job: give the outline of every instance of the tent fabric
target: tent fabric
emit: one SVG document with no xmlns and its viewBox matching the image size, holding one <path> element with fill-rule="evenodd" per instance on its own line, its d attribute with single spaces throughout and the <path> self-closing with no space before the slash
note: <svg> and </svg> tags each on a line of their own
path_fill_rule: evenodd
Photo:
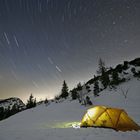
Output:
<svg viewBox="0 0 140 140">
<path fill-rule="evenodd" d="M 97 106 L 90 109 L 88 109 L 81 122 L 81 127 L 98 127 L 111 128 L 118 131 L 127 131 L 136 130 L 136 131 L 140 130 L 140 126 L 133 121 L 123 109 L 114 108 L 103 106 Z"/>
</svg>

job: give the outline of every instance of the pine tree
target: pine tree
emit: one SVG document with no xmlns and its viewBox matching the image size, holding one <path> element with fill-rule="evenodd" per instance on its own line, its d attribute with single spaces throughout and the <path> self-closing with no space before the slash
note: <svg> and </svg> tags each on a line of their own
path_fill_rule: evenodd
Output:
<svg viewBox="0 0 140 140">
<path fill-rule="evenodd" d="M 135 67 L 131 68 L 131 72 L 133 73 L 134 77 L 135 77 L 137 73 L 135 68 L 133 68 Z"/>
<path fill-rule="evenodd" d="M 79 103 L 82 103 L 83 101 L 82 91 L 82 87 L 81 83 L 78 83 L 77 86 L 77 88 L 76 88 L 78 92 L 78 97 Z"/>
<path fill-rule="evenodd" d="M 94 93 L 93 91 L 94 95 L 95 96 L 99 96 L 99 94 L 98 94 L 100 91 L 99 87 L 99 83 L 97 79 L 94 84 L 94 91 L 93 89 Z"/>
<path fill-rule="evenodd" d="M 32 94 L 31 94 L 29 98 L 29 100 L 27 100 L 26 108 L 28 109 L 36 106 L 36 98 L 35 100 Z"/>
<path fill-rule="evenodd" d="M 4 114 L 5 112 L 4 107 L 0 107 L 0 120 L 4 119 Z"/>
<path fill-rule="evenodd" d="M 72 91 L 71 89 L 71 94 L 72 100 L 76 100 L 78 97 L 78 93 L 75 87 Z"/>
<path fill-rule="evenodd" d="M 107 72 L 104 72 L 101 77 L 101 81 L 105 89 L 106 87 L 107 89 L 107 87 L 110 83 L 110 81 L 109 76 Z"/>
<path fill-rule="evenodd" d="M 99 65 L 97 73 L 100 75 L 100 79 L 105 89 L 109 84 L 110 82 L 109 76 L 107 72 L 107 68 L 105 67 L 105 63 L 100 57 L 99 61 L 98 65 Z"/>
<path fill-rule="evenodd" d="M 80 91 L 82 90 L 82 86 L 81 83 L 78 83 L 77 86 L 77 90 Z"/>
<path fill-rule="evenodd" d="M 98 63 L 98 67 L 97 74 L 102 75 L 106 72 L 105 62 L 100 58 Z"/>
<path fill-rule="evenodd" d="M 19 110 L 19 109 L 17 105 L 15 104 L 14 104 L 11 110 L 11 115 L 15 114 L 20 111 Z"/>
<path fill-rule="evenodd" d="M 61 94 L 60 97 L 63 98 L 67 99 L 65 98 L 67 98 L 69 94 L 68 89 L 68 87 L 65 81 L 65 79 L 62 86 Z"/>
<path fill-rule="evenodd" d="M 117 71 L 113 71 L 112 74 L 112 78 L 111 85 L 118 85 L 120 81 L 120 79 L 118 75 Z"/>
<path fill-rule="evenodd" d="M 129 63 L 128 61 L 124 61 L 123 70 L 127 70 L 129 66 L 128 67 Z"/>
<path fill-rule="evenodd" d="M 46 98 L 44 102 L 46 104 L 50 103 L 49 102 L 47 98 Z"/>
</svg>

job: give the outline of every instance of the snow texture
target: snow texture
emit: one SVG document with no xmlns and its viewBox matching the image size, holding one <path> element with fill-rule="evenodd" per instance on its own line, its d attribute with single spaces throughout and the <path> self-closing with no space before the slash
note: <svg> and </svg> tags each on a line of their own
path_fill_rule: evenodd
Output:
<svg viewBox="0 0 140 140">
<path fill-rule="evenodd" d="M 118 132 L 111 129 L 99 128 L 76 128 L 71 127 L 74 125 L 78 125 L 87 109 L 91 107 L 87 106 L 87 107 L 79 105 L 78 101 L 73 101 L 67 100 L 60 103 L 53 102 L 47 106 L 43 104 L 39 105 L 35 108 L 30 109 L 19 113 L 7 119 L 0 122 L 0 140 L 57 140 L 94 140 L 105 140 L 103 139 L 112 140 L 136 140 L 140 139 L 140 133 L 134 131 L 122 132 Z M 114 90 L 107 89 L 102 92 L 99 97 L 90 96 L 93 102 L 93 106 L 100 105 L 104 105 L 114 107 L 123 108 L 134 121 L 140 125 L 140 110 L 139 112 L 140 104 L 140 93 L 139 95 L 140 87 L 140 81 L 134 78 L 133 79 L 121 85 Z M 128 89 L 127 99 L 122 95 L 122 89 L 124 92 Z"/>
</svg>

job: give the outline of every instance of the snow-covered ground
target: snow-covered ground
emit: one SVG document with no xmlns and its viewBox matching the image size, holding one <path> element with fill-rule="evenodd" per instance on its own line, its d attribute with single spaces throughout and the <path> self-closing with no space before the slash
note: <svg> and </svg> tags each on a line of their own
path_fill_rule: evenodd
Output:
<svg viewBox="0 0 140 140">
<path fill-rule="evenodd" d="M 76 128 L 78 129 L 72 127 L 73 124 L 78 124 L 82 118 L 84 114 L 89 107 L 85 107 L 80 105 L 77 101 L 65 101 L 61 103 L 52 103 L 48 106 L 40 105 L 35 108 L 21 112 L 7 119 L 0 122 L 0 140 L 94 140 L 106 140 L 104 139 L 111 140 L 140 140 L 140 132 L 131 131 L 125 132 L 117 132 L 113 130 L 109 129 L 99 128 Z M 114 107 L 123 108 L 129 115 L 134 121 L 140 125 L 140 81 L 136 80 L 137 79 L 132 79 L 132 80 L 119 86 L 115 91 L 107 89 L 101 93 L 99 97 L 94 98 L 94 96 L 91 96 L 93 104 L 93 106 L 98 105 L 105 105 Z M 128 90 L 127 98 L 125 99 L 122 93 L 122 89 L 125 93 Z"/>
</svg>

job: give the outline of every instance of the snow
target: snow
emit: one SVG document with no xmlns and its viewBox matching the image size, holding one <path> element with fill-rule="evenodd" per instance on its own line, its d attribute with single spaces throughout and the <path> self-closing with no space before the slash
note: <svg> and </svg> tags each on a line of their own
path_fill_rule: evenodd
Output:
<svg viewBox="0 0 140 140">
<path fill-rule="evenodd" d="M 12 98 L 11 98 L 0 100 L 0 107 L 3 107 L 5 109 L 9 109 L 7 108 L 12 109 L 14 105 L 17 105 L 18 106 L 20 110 L 25 109 L 25 104 L 18 98 L 14 97 Z"/>
<path fill-rule="evenodd" d="M 136 140 L 140 139 L 140 133 L 135 131 L 122 132 L 118 132 L 111 129 L 97 128 L 73 128 L 72 125 L 78 125 L 87 109 L 91 107 L 87 106 L 87 107 L 82 106 L 76 101 L 71 101 L 67 100 L 60 103 L 53 102 L 47 106 L 43 104 L 39 105 L 35 108 L 30 109 L 19 113 L 7 119 L 0 122 L 0 140 L 43 140 L 81 140 L 105 140 L 103 139 L 112 140 Z M 107 89 L 101 92 L 99 97 L 95 97 L 92 95 L 89 96 L 92 98 L 93 106 L 98 105 L 103 105 L 121 108 L 123 108 L 134 121 L 140 125 L 140 113 L 139 109 L 140 105 L 140 93 L 139 95 L 140 87 L 140 82 L 135 78 L 123 84 L 122 84 L 114 90 Z M 121 89 L 125 91 L 128 89 L 127 99 L 123 95 Z"/>
</svg>

